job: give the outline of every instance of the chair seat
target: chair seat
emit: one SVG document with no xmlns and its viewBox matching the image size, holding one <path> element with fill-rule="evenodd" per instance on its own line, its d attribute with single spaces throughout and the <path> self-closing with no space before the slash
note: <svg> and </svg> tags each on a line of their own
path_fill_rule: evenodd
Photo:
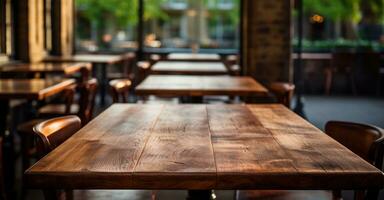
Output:
<svg viewBox="0 0 384 200">
<path fill-rule="evenodd" d="M 66 114 L 65 112 L 66 106 L 65 104 L 49 104 L 42 107 L 38 110 L 38 114 L 40 117 L 49 118 L 62 116 Z M 79 105 L 77 104 L 72 104 L 70 109 L 70 113 L 67 114 L 77 114 L 79 110 Z"/>
<path fill-rule="evenodd" d="M 306 190 L 307 191 L 299 190 L 238 190 L 236 196 L 236 200 L 291 200 L 332 200 L 332 192 L 330 191 L 316 190 L 312 191 Z"/>
</svg>

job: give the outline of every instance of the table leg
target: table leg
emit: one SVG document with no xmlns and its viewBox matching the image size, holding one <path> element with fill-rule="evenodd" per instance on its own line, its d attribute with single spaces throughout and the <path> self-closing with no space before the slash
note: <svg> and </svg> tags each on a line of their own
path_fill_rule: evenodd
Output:
<svg viewBox="0 0 384 200">
<path fill-rule="evenodd" d="M 186 199 L 189 200 L 212 200 L 216 199 L 216 197 L 212 190 L 188 190 L 188 195 Z"/>
<path fill-rule="evenodd" d="M 106 102 L 105 101 L 106 97 L 107 83 L 107 69 L 106 69 L 108 64 L 104 63 L 99 66 L 101 69 L 100 68 L 101 73 L 100 80 L 101 80 L 100 89 L 100 103 L 103 107 L 104 106 Z"/>
<path fill-rule="evenodd" d="M 4 164 L 3 162 L 4 177 L 5 187 L 7 194 L 8 198 L 13 196 L 14 182 L 14 174 L 15 170 L 14 161 L 15 160 L 14 149 L 13 134 L 6 134 L 7 124 L 7 119 L 9 112 L 9 101 L 7 100 L 0 100 L 0 135 L 3 139 L 3 158 Z"/>
</svg>

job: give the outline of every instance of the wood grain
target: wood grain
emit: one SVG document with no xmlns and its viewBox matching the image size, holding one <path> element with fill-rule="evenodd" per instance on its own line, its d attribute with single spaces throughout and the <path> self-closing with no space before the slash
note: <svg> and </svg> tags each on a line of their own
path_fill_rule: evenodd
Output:
<svg viewBox="0 0 384 200">
<path fill-rule="evenodd" d="M 250 77 L 213 76 L 194 76 L 172 75 L 151 75 L 136 87 L 136 95 L 147 95 L 170 96 L 174 95 L 177 96 L 193 96 L 216 95 L 238 95 L 242 96 L 253 95 L 260 95 L 262 96 L 267 95 L 268 91 L 265 87 Z"/>
<path fill-rule="evenodd" d="M 67 87 L 71 85 L 76 83 L 75 79 L 0 79 L 0 99 L 29 99 L 40 100 L 52 95 L 56 94 L 60 92 Z"/>
<path fill-rule="evenodd" d="M 87 68 L 89 72 L 93 66 L 89 63 L 84 62 L 80 63 L 78 62 L 76 63 L 23 63 L 9 64 L 1 66 L 0 71 L 2 73 L 12 74 L 23 73 L 33 74 L 36 73 L 59 73 L 69 75 L 73 74 L 80 71 L 83 68 Z"/>
<path fill-rule="evenodd" d="M 209 62 L 211 61 L 215 62 L 220 61 L 221 57 L 217 54 L 207 54 L 197 53 L 199 54 L 193 53 L 172 53 L 167 56 L 167 60 L 174 61 L 188 61 L 192 62 L 194 61 Z"/>
<path fill-rule="evenodd" d="M 383 173 L 283 106 L 278 105 L 133 105 L 116 104 L 112 106 L 67 141 L 28 170 L 26 176 L 29 187 L 36 188 L 51 188 L 110 189 L 311 189 L 349 189 L 380 188 L 384 183 Z"/>
<path fill-rule="evenodd" d="M 164 61 L 160 61 L 156 63 L 151 67 L 151 74 L 155 74 L 176 75 L 223 75 L 228 74 L 228 71 L 223 63 L 219 62 L 174 62 Z"/>
</svg>

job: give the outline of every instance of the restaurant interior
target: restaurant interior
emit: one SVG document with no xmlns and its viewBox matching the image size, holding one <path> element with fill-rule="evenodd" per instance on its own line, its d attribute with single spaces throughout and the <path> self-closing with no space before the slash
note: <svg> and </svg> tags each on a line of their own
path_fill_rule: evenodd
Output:
<svg viewBox="0 0 384 200">
<path fill-rule="evenodd" d="M 134 200 L 154 199 L 221 200 L 305 200 L 345 199 L 365 200 L 384 199 L 384 0 L 0 0 L 0 200 L 68 199 L 83 200 L 127 199 Z"/>
</svg>

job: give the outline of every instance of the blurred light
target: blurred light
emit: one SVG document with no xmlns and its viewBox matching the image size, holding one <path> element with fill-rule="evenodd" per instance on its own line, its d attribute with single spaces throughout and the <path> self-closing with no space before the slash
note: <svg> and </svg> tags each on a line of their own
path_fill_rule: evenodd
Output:
<svg viewBox="0 0 384 200">
<path fill-rule="evenodd" d="M 324 21 L 324 17 L 320 15 L 316 14 L 312 16 L 311 17 L 310 19 L 311 23 L 323 23 Z"/>
<path fill-rule="evenodd" d="M 198 13 L 194 10 L 188 10 L 187 13 L 188 16 L 191 17 L 195 17 L 197 14 Z"/>
</svg>

